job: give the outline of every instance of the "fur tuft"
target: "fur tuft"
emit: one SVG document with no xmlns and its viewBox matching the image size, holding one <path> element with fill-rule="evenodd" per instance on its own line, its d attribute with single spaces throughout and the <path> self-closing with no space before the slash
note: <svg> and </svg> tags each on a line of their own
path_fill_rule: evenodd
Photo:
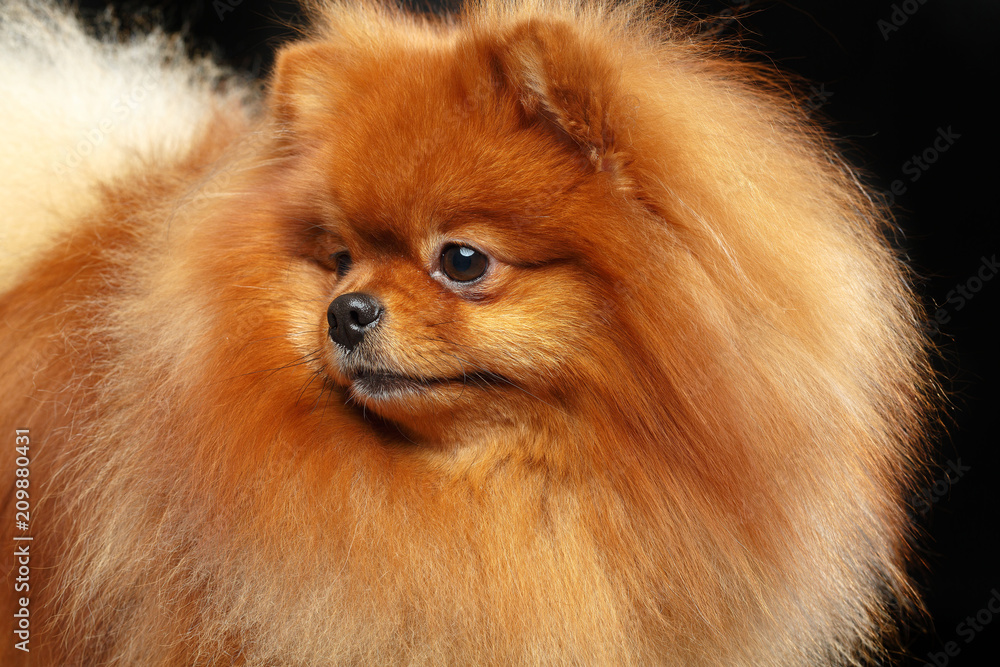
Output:
<svg viewBox="0 0 1000 667">
<path fill-rule="evenodd" d="M 119 38 L 112 33 L 96 39 L 70 15 L 41 0 L 17 0 L 0 6 L 0 125 L 5 129 L 0 149 L 0 167 L 5 175 L 0 190 L 5 212 L 0 223 L 0 289 L 9 287 L 34 251 L 46 246 L 68 222 L 97 204 L 95 185 L 122 177 L 150 160 L 171 162 L 186 154 L 217 110 L 239 106 L 251 97 L 250 89 L 205 59 L 195 62 L 186 57 L 181 40 L 158 32 Z"/>
</svg>

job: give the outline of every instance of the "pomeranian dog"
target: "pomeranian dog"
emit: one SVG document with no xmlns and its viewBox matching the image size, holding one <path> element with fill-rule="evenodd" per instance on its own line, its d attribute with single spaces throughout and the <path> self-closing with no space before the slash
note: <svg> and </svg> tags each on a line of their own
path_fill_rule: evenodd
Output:
<svg viewBox="0 0 1000 667">
<path fill-rule="evenodd" d="M 885 656 L 902 615 L 920 606 L 909 577 L 911 530 L 903 498 L 920 475 L 933 379 L 908 274 L 883 234 L 888 218 L 796 99 L 759 68 L 729 56 L 663 11 L 639 2 L 528 0 L 471 3 L 456 18 L 426 18 L 375 2 L 316 2 L 309 34 L 281 51 L 265 89 L 186 56 L 168 36 L 93 37 L 60 8 L 19 0 L 0 13 L 0 196 L 4 239 L 0 294 L 0 407 L 4 432 L 4 665 L 177 665 L 853 665 Z"/>
</svg>

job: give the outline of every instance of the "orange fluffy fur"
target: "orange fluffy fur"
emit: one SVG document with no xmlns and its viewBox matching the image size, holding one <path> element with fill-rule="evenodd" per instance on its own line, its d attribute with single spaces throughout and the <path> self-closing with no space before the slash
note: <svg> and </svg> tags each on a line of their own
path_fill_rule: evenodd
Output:
<svg viewBox="0 0 1000 667">
<path fill-rule="evenodd" d="M 370 3 L 318 3 L 311 35 L 284 49 L 260 101 L 216 73 L 192 73 L 186 86 L 216 89 L 181 149 L 141 148 L 78 187 L 90 203 L 54 217 L 58 227 L 14 268 L 0 300 L 0 415 L 12 450 L 14 428 L 31 429 L 31 665 L 571 664 L 753 666 L 856 664 L 881 653 L 901 610 L 915 601 L 906 573 L 909 526 L 902 497 L 919 465 L 930 375 L 907 274 L 882 236 L 885 217 L 824 137 L 763 72 L 724 56 L 640 3 L 513 1 L 473 4 L 456 20 L 428 20 Z M 376 330 L 349 356 L 328 335 L 327 306 L 347 291 L 373 293 L 386 308 Z M 440 273 L 441 248 L 452 241 L 475 246 L 489 257 L 488 273 L 475 285 L 456 284 Z M 356 363 L 426 381 L 397 393 L 368 395 L 353 383 Z M 2 610 L 9 625 L 17 596 L 10 527 L 3 562 L 8 577 Z M 14 455 L 4 453 L 4 523 L 14 524 Z M 8 631 L 0 656 L 5 665 L 20 657 Z M 338 273 L 329 256 L 346 249 L 351 270 Z M 27 223 L 6 213 L 0 223 L 8 231 Z M 58 195 L 67 182 L 52 175 L 45 187 Z"/>
</svg>

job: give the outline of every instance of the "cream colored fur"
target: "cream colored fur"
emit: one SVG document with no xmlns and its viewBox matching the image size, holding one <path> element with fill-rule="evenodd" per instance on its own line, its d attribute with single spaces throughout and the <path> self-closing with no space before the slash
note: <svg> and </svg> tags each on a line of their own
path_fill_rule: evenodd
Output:
<svg viewBox="0 0 1000 667">
<path fill-rule="evenodd" d="M 0 292 L 14 283 L 34 253 L 48 245 L 60 228 L 96 202 L 95 182 L 112 180 L 147 160 L 169 161 L 185 154 L 221 98 L 215 90 L 224 74 L 208 60 L 192 61 L 185 56 L 181 40 L 156 32 L 121 41 L 115 38 L 94 39 L 77 21 L 46 2 L 35 0 L 5 1 L 0 7 L 0 278 Z M 245 95 L 247 91 L 229 79 L 226 98 Z"/>
</svg>

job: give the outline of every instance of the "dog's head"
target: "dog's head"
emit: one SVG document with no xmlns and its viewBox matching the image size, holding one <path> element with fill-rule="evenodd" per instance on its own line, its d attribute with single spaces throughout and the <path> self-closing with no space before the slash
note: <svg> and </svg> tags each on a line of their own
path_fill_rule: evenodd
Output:
<svg viewBox="0 0 1000 667">
<path fill-rule="evenodd" d="M 475 414 L 478 421 L 517 420 L 528 410 L 567 407 L 578 387 L 602 382 L 602 376 L 622 371 L 621 355 L 644 338 L 631 321 L 646 282 L 657 273 L 668 238 L 665 226 L 637 198 L 629 169 L 630 110 L 603 47 L 588 48 L 566 25 L 531 22 L 503 35 L 468 33 L 459 38 L 399 46 L 372 55 L 370 43 L 349 48 L 325 41 L 286 49 L 279 61 L 271 100 L 289 155 L 290 217 L 304 253 L 321 269 L 321 290 L 330 300 L 309 314 L 322 328 L 322 363 L 328 378 L 370 411 L 425 431 L 457 414 Z"/>
</svg>

